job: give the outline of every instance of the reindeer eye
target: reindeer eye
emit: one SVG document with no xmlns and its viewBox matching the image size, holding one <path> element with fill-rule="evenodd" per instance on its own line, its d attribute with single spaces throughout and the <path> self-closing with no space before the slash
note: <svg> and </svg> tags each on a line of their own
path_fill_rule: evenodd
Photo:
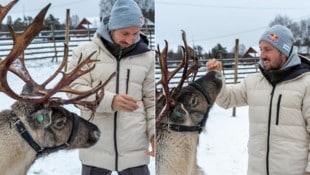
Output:
<svg viewBox="0 0 310 175">
<path fill-rule="evenodd" d="M 191 104 L 192 106 L 196 105 L 198 101 L 196 96 L 193 96 L 191 99 Z"/>
<path fill-rule="evenodd" d="M 65 121 L 63 120 L 60 120 L 56 121 L 54 125 L 56 127 L 54 128 L 60 129 L 64 127 L 65 123 Z"/>
<path fill-rule="evenodd" d="M 45 118 L 43 114 L 38 114 L 36 117 L 36 118 L 39 123 L 43 123 Z"/>
</svg>

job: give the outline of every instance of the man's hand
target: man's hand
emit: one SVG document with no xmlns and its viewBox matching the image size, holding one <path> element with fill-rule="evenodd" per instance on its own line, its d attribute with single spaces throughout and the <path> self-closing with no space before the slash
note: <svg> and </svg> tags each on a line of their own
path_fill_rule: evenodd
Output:
<svg viewBox="0 0 310 175">
<path fill-rule="evenodd" d="M 153 137 L 150 142 L 151 144 L 151 151 L 148 152 L 147 155 L 150 156 L 154 157 L 156 153 L 156 147 L 155 138 Z"/>
<path fill-rule="evenodd" d="M 207 64 L 206 62 L 206 67 L 207 71 L 222 71 L 222 66 L 221 62 L 220 62 L 213 58 L 213 59 L 208 60 Z"/>
<path fill-rule="evenodd" d="M 119 94 L 115 96 L 112 103 L 112 109 L 116 111 L 122 111 L 131 112 L 135 110 L 139 107 L 136 100 L 132 97 L 128 95 L 124 94 Z"/>
</svg>

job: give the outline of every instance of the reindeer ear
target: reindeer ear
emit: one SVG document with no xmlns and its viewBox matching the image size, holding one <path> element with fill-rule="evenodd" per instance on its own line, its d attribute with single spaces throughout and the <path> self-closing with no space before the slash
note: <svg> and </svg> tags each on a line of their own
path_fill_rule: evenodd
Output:
<svg viewBox="0 0 310 175">
<path fill-rule="evenodd" d="M 40 110 L 34 113 L 32 120 L 34 121 L 36 126 L 42 128 L 42 127 L 44 128 L 48 127 L 51 123 L 52 110 L 51 112 L 51 110 L 43 109 L 41 110 Z"/>
</svg>

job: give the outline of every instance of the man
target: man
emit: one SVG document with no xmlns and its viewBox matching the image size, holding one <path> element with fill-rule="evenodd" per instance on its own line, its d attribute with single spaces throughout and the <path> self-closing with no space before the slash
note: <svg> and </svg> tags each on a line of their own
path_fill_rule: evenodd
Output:
<svg viewBox="0 0 310 175">
<path fill-rule="evenodd" d="M 248 153 L 248 175 L 309 175 L 310 169 L 309 145 L 310 141 L 310 65 L 309 59 L 298 55 L 293 48 L 294 37 L 289 29 L 283 26 L 277 25 L 267 29 L 260 39 L 259 44 L 261 51 L 259 66 L 261 72 L 249 75 L 239 84 L 227 86 L 223 87 L 217 99 L 217 104 L 225 108 L 235 107 L 249 105 L 249 130 Z M 220 71 L 222 66 L 219 62 L 213 59 L 206 64 L 208 70 L 216 70 Z"/>
<path fill-rule="evenodd" d="M 149 161 L 149 156 L 154 156 L 155 112 L 155 93 L 154 64 L 155 56 L 154 51 L 150 51 L 147 46 L 148 42 L 145 36 L 139 33 L 144 21 L 141 10 L 133 0 L 117 0 L 113 6 L 109 17 L 105 18 L 96 33 L 92 41 L 82 44 L 73 51 L 73 58 L 69 65 L 69 70 L 76 66 L 81 55 L 83 60 L 96 50 L 96 52 L 91 58 L 97 60 L 95 69 L 77 80 L 70 85 L 77 90 L 85 90 L 97 85 L 100 81 L 105 82 L 114 71 L 118 74 L 105 86 L 105 94 L 96 111 L 93 122 L 101 129 L 101 137 L 97 144 L 89 149 L 80 150 L 80 159 L 82 163 L 82 175 L 103 175 L 110 174 L 114 171 L 121 175 L 149 175 L 148 165 Z M 86 118 L 89 118 L 89 112 L 81 109 L 81 115 Z M 152 150 L 148 153 L 149 141 L 152 145 Z"/>
</svg>

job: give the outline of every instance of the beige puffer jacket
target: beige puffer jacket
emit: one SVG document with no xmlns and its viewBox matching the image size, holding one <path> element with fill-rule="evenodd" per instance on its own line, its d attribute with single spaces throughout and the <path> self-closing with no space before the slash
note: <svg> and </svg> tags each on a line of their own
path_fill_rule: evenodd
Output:
<svg viewBox="0 0 310 175">
<path fill-rule="evenodd" d="M 69 70 L 76 66 L 77 61 L 81 54 L 84 59 L 96 50 L 96 53 L 91 57 L 100 61 L 96 63 L 95 69 L 88 74 L 76 80 L 71 86 L 76 89 L 81 90 L 86 90 L 97 85 L 101 81 L 106 81 L 112 72 L 118 72 L 119 78 L 118 83 L 116 76 L 105 86 L 105 96 L 96 111 L 93 122 L 101 129 L 101 136 L 99 141 L 92 147 L 88 149 L 80 149 L 80 158 L 83 164 L 94 166 L 111 170 L 121 171 L 127 168 L 148 164 L 150 159 L 146 154 L 149 147 L 149 142 L 155 133 L 155 97 L 154 64 L 155 58 L 154 51 L 149 51 L 136 55 L 123 58 L 119 61 L 119 70 L 117 70 L 118 60 L 106 50 L 99 37 L 95 35 L 94 39 L 90 42 L 81 45 L 73 51 L 73 59 L 69 65 Z M 119 87 L 119 93 L 126 93 L 127 88 L 128 94 L 138 100 L 139 109 L 132 112 L 116 112 L 112 110 L 111 106 L 113 98 L 116 93 L 117 83 Z M 84 118 L 89 118 L 89 112 L 85 111 L 81 111 Z"/>
<path fill-rule="evenodd" d="M 235 106 L 244 106 L 249 105 L 249 131 L 248 152 L 249 156 L 248 163 L 248 175 L 267 175 L 267 168 L 270 175 L 305 175 L 305 171 L 310 172 L 309 151 L 310 113 L 310 71 L 292 79 L 278 83 L 274 89 L 261 73 L 258 73 L 247 76 L 244 81 L 239 84 L 226 86 L 223 87 L 217 99 L 217 104 L 225 108 L 229 108 Z"/>
</svg>

